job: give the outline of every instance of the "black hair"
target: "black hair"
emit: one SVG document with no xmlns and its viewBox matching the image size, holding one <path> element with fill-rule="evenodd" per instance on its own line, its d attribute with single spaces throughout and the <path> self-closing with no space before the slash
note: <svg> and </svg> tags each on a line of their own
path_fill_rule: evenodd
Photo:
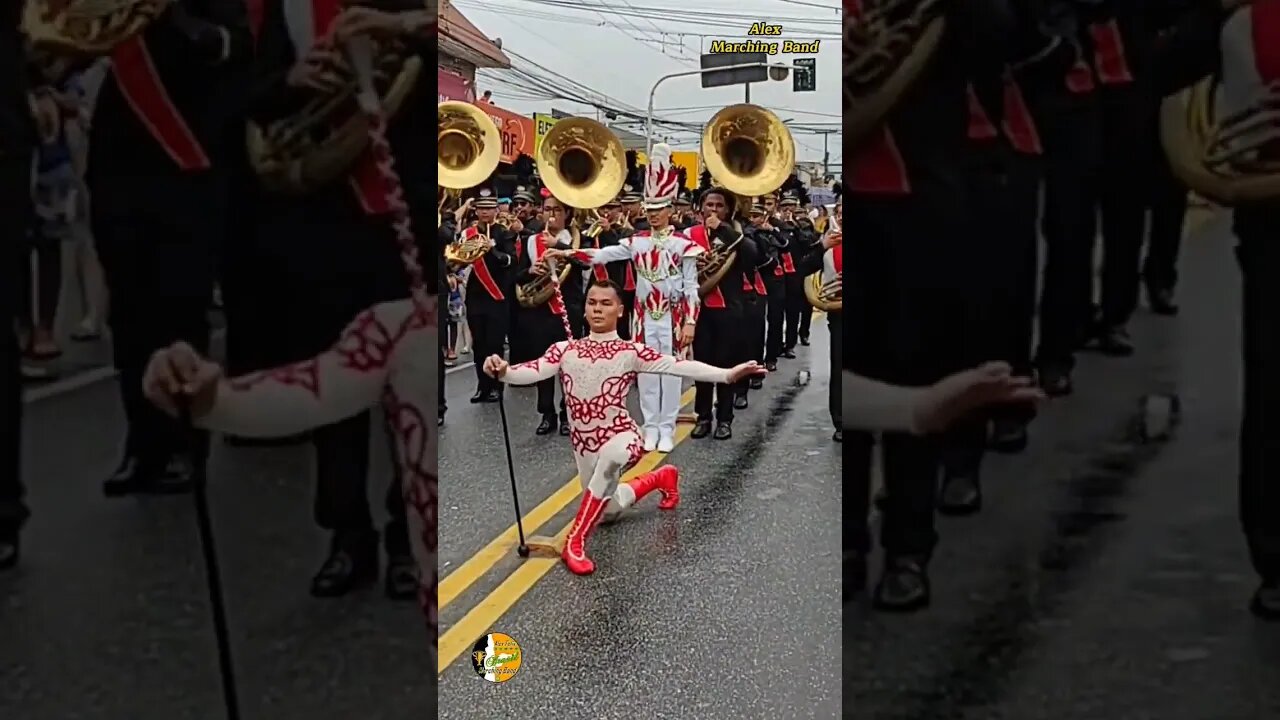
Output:
<svg viewBox="0 0 1280 720">
<path fill-rule="evenodd" d="M 732 211 L 736 196 L 731 193 L 726 189 L 720 186 L 714 186 L 702 192 L 699 198 L 699 203 L 703 202 L 708 195 L 720 195 L 728 207 Z"/>
<path fill-rule="evenodd" d="M 611 289 L 617 296 L 619 303 L 623 303 L 623 292 L 621 287 L 615 282 L 611 280 L 596 280 L 591 283 L 587 290 L 588 294 L 592 289 L 601 288 Z"/>
</svg>

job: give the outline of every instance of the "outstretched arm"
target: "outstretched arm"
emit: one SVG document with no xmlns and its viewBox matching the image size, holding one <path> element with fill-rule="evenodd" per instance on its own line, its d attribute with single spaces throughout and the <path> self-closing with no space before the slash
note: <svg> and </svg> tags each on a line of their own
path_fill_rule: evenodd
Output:
<svg viewBox="0 0 1280 720">
<path fill-rule="evenodd" d="M 515 385 L 531 385 L 555 376 L 559 369 L 561 360 L 568 345 L 568 341 L 562 341 L 554 344 L 541 358 L 531 361 L 510 366 L 499 379 L 506 384 Z"/>
<path fill-rule="evenodd" d="M 669 355 L 664 355 L 645 345 L 633 344 L 635 349 L 635 363 L 632 369 L 636 372 L 678 376 L 702 382 L 721 383 L 729 383 L 731 370 L 719 368 L 693 360 L 680 359 Z"/>
<path fill-rule="evenodd" d="M 378 403 L 387 384 L 390 367 L 399 345 L 412 327 L 412 301 L 404 300 L 379 305 L 364 312 L 349 325 L 333 348 L 314 358 L 282 367 L 220 382 L 212 410 L 195 421 L 203 428 L 249 437 L 277 437 L 290 435 L 346 419 Z"/>
<path fill-rule="evenodd" d="M 571 257 L 592 265 L 602 265 L 612 262 L 632 259 L 631 242 L 629 238 L 621 238 L 616 245 L 611 245 L 600 248 L 587 248 L 574 251 Z"/>
<path fill-rule="evenodd" d="M 845 429 L 899 432 L 915 432 L 915 409 L 924 394 L 924 388 L 914 388 L 891 385 L 844 370 L 840 379 L 842 395 L 842 419 Z"/>
</svg>

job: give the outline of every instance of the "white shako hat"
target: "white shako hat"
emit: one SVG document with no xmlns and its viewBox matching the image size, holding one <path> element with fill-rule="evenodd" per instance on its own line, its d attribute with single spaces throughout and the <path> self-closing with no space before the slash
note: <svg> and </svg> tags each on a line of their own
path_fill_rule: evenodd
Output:
<svg viewBox="0 0 1280 720">
<path fill-rule="evenodd" d="M 657 210 L 672 205 L 679 189 L 678 169 L 671 164 L 671 148 L 666 144 L 658 144 L 653 146 L 648 158 L 649 162 L 646 170 L 644 204 L 645 210 Z"/>
</svg>

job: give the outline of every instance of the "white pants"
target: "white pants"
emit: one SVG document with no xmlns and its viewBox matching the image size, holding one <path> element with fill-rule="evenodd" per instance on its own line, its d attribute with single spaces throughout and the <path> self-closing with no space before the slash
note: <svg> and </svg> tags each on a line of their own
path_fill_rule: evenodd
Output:
<svg viewBox="0 0 1280 720">
<path fill-rule="evenodd" d="M 682 383 L 679 377 L 663 375 L 641 374 L 638 378 L 643 426 L 646 431 L 656 430 L 663 436 L 673 436 L 680 405 Z M 673 355 L 675 351 L 671 315 L 656 320 L 649 316 L 644 317 L 643 343 L 662 354 Z"/>
</svg>

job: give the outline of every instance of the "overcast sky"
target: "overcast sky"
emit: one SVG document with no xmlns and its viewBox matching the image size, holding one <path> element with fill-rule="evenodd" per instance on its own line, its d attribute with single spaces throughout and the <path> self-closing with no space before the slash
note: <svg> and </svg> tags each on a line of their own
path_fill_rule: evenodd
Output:
<svg viewBox="0 0 1280 720">
<path fill-rule="evenodd" d="M 715 38 L 743 42 L 753 19 L 782 27 L 781 38 L 750 38 L 765 41 L 822 41 L 817 56 L 817 92 L 792 93 L 790 81 L 751 85 L 751 102 L 765 106 L 792 123 L 837 130 L 827 138 L 832 172 L 838 173 L 842 155 L 839 131 L 840 107 L 839 0 L 454 0 L 455 6 L 489 37 L 499 39 L 517 67 L 530 68 L 525 59 L 569 78 L 619 104 L 644 110 L 652 84 L 665 74 L 698 68 L 699 57 Z M 656 91 L 655 116 L 687 122 L 705 122 L 718 109 L 744 100 L 743 86 L 702 90 L 698 76 L 668 79 Z M 481 71 L 476 90 L 493 90 L 495 103 L 524 115 L 556 109 L 594 117 L 596 109 L 567 100 L 546 98 L 546 89 L 522 93 L 506 83 L 485 80 L 497 71 Z M 823 136 L 796 130 L 798 160 L 822 161 Z M 675 149 L 697 150 L 696 135 L 686 132 L 667 137 Z M 787 64 L 804 55 L 779 53 L 769 60 Z"/>
</svg>

